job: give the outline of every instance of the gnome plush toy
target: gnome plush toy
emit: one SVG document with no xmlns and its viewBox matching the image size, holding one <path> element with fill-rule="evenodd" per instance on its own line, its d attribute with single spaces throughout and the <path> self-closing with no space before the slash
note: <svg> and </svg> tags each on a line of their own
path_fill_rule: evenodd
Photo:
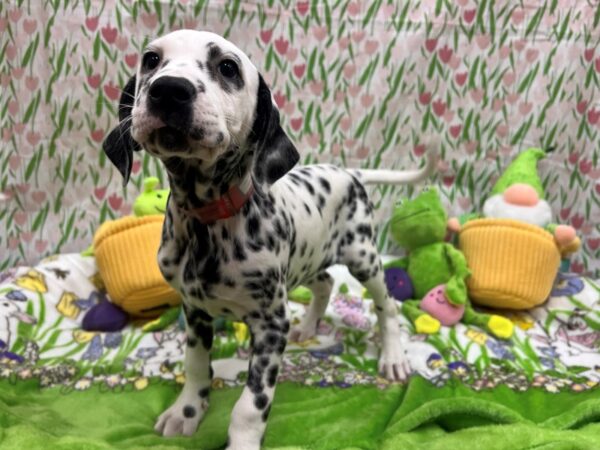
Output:
<svg viewBox="0 0 600 450">
<path fill-rule="evenodd" d="M 482 306 L 506 309 L 524 310 L 540 305 L 548 298 L 562 259 L 579 249 L 580 241 L 571 226 L 553 224 L 550 204 L 545 200 L 543 186 L 537 171 L 537 162 L 546 155 L 542 149 L 532 148 L 521 153 L 509 166 L 496 183 L 483 206 L 483 215 L 472 214 L 459 220 L 451 219 L 448 224 L 450 229 L 458 232 L 458 246 L 465 256 L 471 275 L 467 280 L 468 295 L 473 302 Z"/>
<path fill-rule="evenodd" d="M 560 253 L 564 256 L 577 251 L 580 245 L 580 241 L 575 232 L 574 228 L 570 226 L 553 224 L 551 207 L 544 197 L 544 191 L 542 183 L 537 171 L 537 162 L 546 156 L 546 152 L 538 148 L 529 148 L 518 155 L 498 180 L 483 205 L 483 217 L 487 218 L 510 219 L 517 220 L 542 227 L 553 234 Z M 469 215 L 460 219 L 452 218 L 448 224 L 451 231 L 459 232 L 462 222 L 479 216 Z"/>
</svg>

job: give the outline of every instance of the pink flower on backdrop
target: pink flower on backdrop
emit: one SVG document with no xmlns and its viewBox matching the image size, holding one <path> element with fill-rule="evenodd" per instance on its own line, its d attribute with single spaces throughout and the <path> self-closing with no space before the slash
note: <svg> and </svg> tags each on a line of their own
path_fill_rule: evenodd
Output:
<svg viewBox="0 0 600 450">
<path fill-rule="evenodd" d="M 290 120 L 290 124 L 291 128 L 295 131 L 299 131 L 301 129 L 303 122 L 303 117 L 298 117 Z"/>
<path fill-rule="evenodd" d="M 35 203 L 39 204 L 38 205 L 42 203 L 46 200 L 46 192 L 42 191 L 33 191 L 31 194 L 31 196 Z"/>
<path fill-rule="evenodd" d="M 294 62 L 298 55 L 298 50 L 294 48 L 288 48 L 285 56 L 290 62 Z"/>
<path fill-rule="evenodd" d="M 91 87 L 95 89 L 99 87 L 101 80 L 101 78 L 99 74 L 92 74 L 94 75 L 90 75 L 87 77 L 87 81 L 90 86 Z"/>
<path fill-rule="evenodd" d="M 102 187 L 98 188 L 95 188 L 94 191 L 94 195 L 96 198 L 96 199 L 100 201 L 103 200 L 106 194 L 106 187 Z"/>
<path fill-rule="evenodd" d="M 289 43 L 290 42 L 282 37 L 279 37 L 279 38 L 275 40 L 275 48 L 277 52 L 281 55 L 285 55 L 288 49 Z"/>
<path fill-rule="evenodd" d="M 358 84 L 354 84 L 349 86 L 348 91 L 352 97 L 356 97 L 360 92 L 361 90 L 361 86 Z"/>
<path fill-rule="evenodd" d="M 277 105 L 280 109 L 284 107 L 286 102 L 286 99 L 285 94 L 281 91 L 277 91 L 273 96 L 275 101 Z"/>
<path fill-rule="evenodd" d="M 314 26 L 312 29 L 313 36 L 319 41 L 320 41 L 324 40 L 327 36 L 327 27 L 325 26 Z"/>
<path fill-rule="evenodd" d="M 30 19 L 25 19 L 23 22 L 23 28 L 26 33 L 30 35 L 36 30 L 37 26 L 37 21 L 32 18 L 28 18 Z"/>
<path fill-rule="evenodd" d="M 272 29 L 268 30 L 262 30 L 260 31 L 260 35 L 261 41 L 265 44 L 269 43 L 272 37 L 273 31 Z"/>
<path fill-rule="evenodd" d="M 345 50 L 348 48 L 350 41 L 349 37 L 345 36 L 343 37 L 341 37 L 338 41 L 338 45 L 341 50 Z"/>
<path fill-rule="evenodd" d="M 13 78 L 19 80 L 21 79 L 25 72 L 25 68 L 24 67 L 21 67 L 17 68 L 13 68 L 11 73 L 12 73 Z"/>
<path fill-rule="evenodd" d="M 124 199 L 116 194 L 112 194 L 112 195 L 108 197 L 108 201 L 109 205 L 114 211 L 118 211 L 121 207 Z"/>
<path fill-rule="evenodd" d="M 85 19 L 85 25 L 88 30 L 93 32 L 97 29 L 99 21 L 99 17 L 97 16 L 92 16 L 94 17 L 89 17 Z"/>
<path fill-rule="evenodd" d="M 156 14 L 155 13 L 151 13 L 141 12 L 140 16 L 145 27 L 146 27 L 150 29 L 154 29 L 158 24 L 158 18 Z"/>
<path fill-rule="evenodd" d="M 302 16 L 306 15 L 309 9 L 309 1 L 307 0 L 303 0 L 305 1 L 301 1 L 297 2 L 296 7 L 297 12 Z"/>
<path fill-rule="evenodd" d="M 295 65 L 293 68 L 294 75 L 298 78 L 302 78 L 305 72 L 306 66 L 306 64 L 298 64 L 300 65 Z"/>
<path fill-rule="evenodd" d="M 486 34 L 482 34 L 475 37 L 475 41 L 477 45 L 480 50 L 484 50 L 488 48 L 491 42 L 491 40 L 490 36 Z"/>
<path fill-rule="evenodd" d="M 458 85 L 462 87 L 466 81 L 467 77 L 468 74 L 465 72 L 461 73 L 457 73 L 455 76 L 455 81 Z"/>
<path fill-rule="evenodd" d="M 27 221 L 27 213 L 24 211 L 18 211 L 13 214 L 13 219 L 21 228 Z"/>
<path fill-rule="evenodd" d="M 104 130 L 100 129 L 96 129 L 91 132 L 90 135 L 91 138 L 94 142 L 101 143 L 104 137 Z"/>
<path fill-rule="evenodd" d="M 105 41 L 110 44 L 113 44 L 116 40 L 118 33 L 118 32 L 117 28 L 111 27 L 108 23 L 105 27 L 101 28 L 101 34 Z"/>
<path fill-rule="evenodd" d="M 287 115 L 291 115 L 294 113 L 295 109 L 295 104 L 292 102 L 287 102 L 283 110 Z"/>
<path fill-rule="evenodd" d="M 595 48 L 588 48 L 584 50 L 584 57 L 585 61 L 589 63 L 590 62 L 593 60 L 595 53 Z"/>
<path fill-rule="evenodd" d="M 361 7 L 360 3 L 356 1 L 353 1 L 348 4 L 347 8 L 347 12 L 350 16 L 355 17 L 359 15 L 361 11 Z"/>
<path fill-rule="evenodd" d="M 431 39 L 427 39 L 425 42 L 425 48 L 426 48 L 428 52 L 432 53 L 435 49 L 437 46 L 438 39 L 432 38 Z"/>
<path fill-rule="evenodd" d="M 116 46 L 119 50 L 123 52 L 124 51 L 128 48 L 128 38 L 125 36 L 121 35 L 117 37 L 116 42 Z"/>
<path fill-rule="evenodd" d="M 6 30 L 8 23 L 8 21 L 6 17 L 0 17 L 0 32 L 4 32 Z"/>
<path fill-rule="evenodd" d="M 462 130 L 462 126 L 461 124 L 457 124 L 450 127 L 449 131 L 451 136 L 454 138 L 458 138 Z"/>
<path fill-rule="evenodd" d="M 34 236 L 32 232 L 24 232 L 20 234 L 21 239 L 28 243 L 30 243 L 33 239 Z"/>
<path fill-rule="evenodd" d="M 525 13 L 524 9 L 520 8 L 517 8 L 512 12 L 511 16 L 511 20 L 514 25 L 518 25 L 522 23 L 525 17 Z"/>
<path fill-rule="evenodd" d="M 447 110 L 444 114 L 443 118 L 446 123 L 450 123 L 454 119 L 454 115 L 455 115 L 454 111 L 448 110 Z"/>
<path fill-rule="evenodd" d="M 475 153 L 478 147 L 479 143 L 478 141 L 467 141 L 469 142 L 465 142 L 464 147 L 467 154 L 471 155 Z"/>
<path fill-rule="evenodd" d="M 44 240 L 36 240 L 35 243 L 35 249 L 39 254 L 43 253 L 46 249 L 48 245 L 48 241 Z"/>
<path fill-rule="evenodd" d="M 350 117 L 346 116 L 347 117 L 343 117 L 340 121 L 340 128 L 344 131 L 348 131 L 352 123 L 352 121 Z"/>
<path fill-rule="evenodd" d="M 454 70 L 455 70 L 459 67 L 461 62 L 461 58 L 455 54 L 453 54 L 449 61 L 448 66 Z"/>
<path fill-rule="evenodd" d="M 340 155 L 341 153 L 342 147 L 339 143 L 335 142 L 337 143 L 333 143 L 331 147 L 331 151 L 332 155 L 336 157 Z"/>
<path fill-rule="evenodd" d="M 26 136 L 27 142 L 33 146 L 36 146 L 39 142 L 41 138 L 41 137 L 40 133 L 30 130 L 30 131 L 26 133 Z"/>
<path fill-rule="evenodd" d="M 306 137 L 306 139 L 309 145 L 313 148 L 317 147 L 321 141 L 321 135 L 317 133 L 312 133 Z"/>
<path fill-rule="evenodd" d="M 345 77 L 345 78 L 349 79 L 353 77 L 356 72 L 356 67 L 354 64 L 350 63 L 346 63 L 346 64 L 343 69 L 343 73 Z"/>
<path fill-rule="evenodd" d="M 444 63 L 448 63 L 452 57 L 453 51 L 451 48 L 446 45 L 439 50 L 438 51 L 438 56 L 440 60 Z"/>
<path fill-rule="evenodd" d="M 33 91 L 37 89 L 38 85 L 39 78 L 35 76 L 27 76 L 25 79 L 25 84 L 27 88 L 29 91 Z"/>
<path fill-rule="evenodd" d="M 463 20 L 466 22 L 464 23 L 470 24 L 472 23 L 476 15 L 477 11 L 474 7 L 473 9 L 465 10 L 463 13 Z"/>
<path fill-rule="evenodd" d="M 14 60 L 17 54 L 17 49 L 14 44 L 9 44 L 6 46 L 6 50 L 5 53 L 8 60 Z"/>
<path fill-rule="evenodd" d="M 14 8 L 8 12 L 8 16 L 11 21 L 15 23 L 18 22 L 21 17 L 22 13 L 22 11 L 18 8 Z"/>
<path fill-rule="evenodd" d="M 112 100 L 116 100 L 119 98 L 120 94 L 120 88 L 112 83 L 105 84 L 103 88 L 104 92 L 108 98 Z"/>
<path fill-rule="evenodd" d="M 356 139 L 345 139 L 344 142 L 345 147 L 349 149 L 353 148 L 356 145 L 357 141 Z"/>
<path fill-rule="evenodd" d="M 423 144 L 418 144 L 413 148 L 413 152 L 416 157 L 420 157 L 423 156 L 426 150 L 426 146 Z"/>
<path fill-rule="evenodd" d="M 138 173 L 140 171 L 141 167 L 141 161 L 139 160 L 135 160 L 132 165 L 132 172 L 134 175 Z"/>
<path fill-rule="evenodd" d="M 14 154 L 9 157 L 9 165 L 10 169 L 14 171 L 15 170 L 20 166 L 21 159 L 19 155 L 15 154 Z"/>
<path fill-rule="evenodd" d="M 359 147 L 358 147 L 356 151 L 356 157 L 359 159 L 364 159 L 368 157 L 370 150 L 369 146 L 363 145 Z"/>
<path fill-rule="evenodd" d="M 446 107 L 446 103 L 441 100 L 441 99 L 437 99 L 439 100 L 434 101 L 432 107 L 433 105 L 433 111 L 436 115 L 441 117 L 445 113 Z"/>
<path fill-rule="evenodd" d="M 351 33 L 351 37 L 353 41 L 357 43 L 361 42 L 364 38 L 366 34 L 364 30 L 356 30 Z"/>
<path fill-rule="evenodd" d="M 321 81 L 314 81 L 309 84 L 310 90 L 311 91 L 313 95 L 317 96 L 321 96 L 321 95 L 323 91 L 323 82 Z"/>
</svg>

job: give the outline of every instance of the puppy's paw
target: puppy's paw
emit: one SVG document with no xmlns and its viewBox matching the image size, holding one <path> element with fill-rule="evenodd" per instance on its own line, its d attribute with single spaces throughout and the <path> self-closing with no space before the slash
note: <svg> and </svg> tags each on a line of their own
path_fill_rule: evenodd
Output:
<svg viewBox="0 0 600 450">
<path fill-rule="evenodd" d="M 404 382 L 410 377 L 411 370 L 406 353 L 402 344 L 399 342 L 394 345 L 392 344 L 384 347 L 379 359 L 379 371 L 382 376 L 391 381 L 397 381 Z"/>
<path fill-rule="evenodd" d="M 157 433 L 167 437 L 181 435 L 190 436 L 194 434 L 208 406 L 207 401 L 198 401 L 192 402 L 180 397 L 176 403 L 162 413 L 159 417 L 154 428 Z"/>
<path fill-rule="evenodd" d="M 302 323 L 299 325 L 294 327 L 290 330 L 289 337 L 289 341 L 298 343 L 306 341 L 312 338 L 316 335 L 316 331 L 317 325 L 315 324 L 306 324 Z"/>
</svg>

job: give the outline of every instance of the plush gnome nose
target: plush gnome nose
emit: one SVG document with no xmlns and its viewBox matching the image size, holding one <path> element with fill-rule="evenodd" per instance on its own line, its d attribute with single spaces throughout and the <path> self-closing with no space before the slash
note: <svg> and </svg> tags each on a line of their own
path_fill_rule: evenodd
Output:
<svg viewBox="0 0 600 450">
<path fill-rule="evenodd" d="M 522 206 L 535 206 L 539 200 L 539 196 L 535 189 L 531 186 L 527 184 L 521 183 L 516 183 L 505 190 L 503 194 L 504 200 L 508 203 L 515 205 Z"/>
</svg>

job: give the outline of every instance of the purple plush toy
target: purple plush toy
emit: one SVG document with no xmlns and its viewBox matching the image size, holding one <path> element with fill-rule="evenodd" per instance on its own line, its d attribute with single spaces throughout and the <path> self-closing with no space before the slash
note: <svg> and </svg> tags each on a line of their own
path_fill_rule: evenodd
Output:
<svg viewBox="0 0 600 450">
<path fill-rule="evenodd" d="M 404 301 L 413 297 L 414 293 L 412 282 L 407 272 L 400 268 L 392 267 L 384 270 L 384 272 L 386 285 L 389 293 L 392 297 L 399 301 Z"/>
</svg>

